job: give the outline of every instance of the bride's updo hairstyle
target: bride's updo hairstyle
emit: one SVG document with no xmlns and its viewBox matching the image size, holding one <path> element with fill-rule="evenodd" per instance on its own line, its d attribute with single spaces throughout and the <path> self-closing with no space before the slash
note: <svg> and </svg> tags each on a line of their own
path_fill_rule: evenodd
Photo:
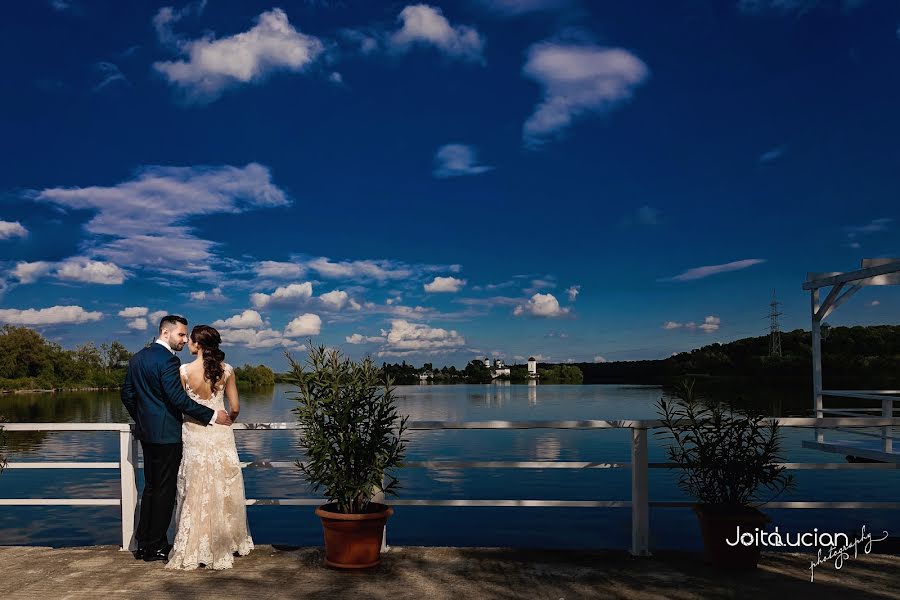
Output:
<svg viewBox="0 0 900 600">
<path fill-rule="evenodd" d="M 220 349 L 221 337 L 219 333 L 215 328 L 205 325 L 197 325 L 192 330 L 190 336 L 191 341 L 198 346 L 203 351 L 204 373 L 205 379 L 209 380 L 211 390 L 216 390 L 217 383 L 221 380 L 224 374 L 224 369 L 223 365 L 225 356 L 224 352 Z"/>
</svg>

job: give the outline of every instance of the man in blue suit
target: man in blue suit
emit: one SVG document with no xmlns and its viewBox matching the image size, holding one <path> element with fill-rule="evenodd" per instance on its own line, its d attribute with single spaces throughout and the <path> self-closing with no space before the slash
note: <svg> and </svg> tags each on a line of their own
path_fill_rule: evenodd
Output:
<svg viewBox="0 0 900 600">
<path fill-rule="evenodd" d="M 169 314 L 160 321 L 158 338 L 154 342 L 134 355 L 129 362 L 125 381 L 121 390 L 121 400 L 135 423 L 134 432 L 141 444 L 144 458 L 144 489 L 142 494 L 139 523 L 136 534 L 138 549 L 135 557 L 146 561 L 167 560 L 170 548 L 167 533 L 175 504 L 177 476 L 182 456 L 181 436 L 183 415 L 188 415 L 203 423 L 231 425 L 231 420 L 225 411 L 215 411 L 190 399 L 182 387 L 179 370 L 181 363 L 174 353 L 182 350 L 188 339 L 186 318 Z"/>
</svg>

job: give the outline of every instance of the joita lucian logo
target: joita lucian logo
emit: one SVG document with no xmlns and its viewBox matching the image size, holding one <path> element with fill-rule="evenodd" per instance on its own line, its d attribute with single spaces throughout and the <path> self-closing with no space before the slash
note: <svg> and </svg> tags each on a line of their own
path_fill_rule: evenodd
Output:
<svg viewBox="0 0 900 600">
<path fill-rule="evenodd" d="M 814 568 L 833 559 L 836 570 L 842 569 L 843 561 L 851 558 L 850 552 L 852 548 L 852 558 L 857 558 L 860 544 L 862 543 L 864 554 L 870 554 L 873 543 L 885 540 L 888 536 L 888 532 L 884 530 L 881 538 L 873 538 L 871 533 L 867 533 L 865 525 L 862 525 L 860 536 L 852 539 L 845 533 L 819 532 L 818 528 L 814 528 L 812 532 L 781 533 L 777 525 L 771 533 L 754 527 L 754 531 L 743 531 L 737 526 L 734 538 L 726 538 L 726 543 L 733 547 L 738 545 L 768 547 L 814 548 L 817 552 L 816 559 L 810 562 L 811 582 L 814 581 Z"/>
</svg>

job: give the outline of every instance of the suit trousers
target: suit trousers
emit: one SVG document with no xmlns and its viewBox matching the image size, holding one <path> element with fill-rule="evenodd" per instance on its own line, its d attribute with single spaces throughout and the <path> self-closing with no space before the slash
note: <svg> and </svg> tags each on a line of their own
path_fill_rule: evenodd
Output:
<svg viewBox="0 0 900 600">
<path fill-rule="evenodd" d="M 182 456 L 182 443 L 155 444 L 141 441 L 144 459 L 144 487 L 141 499 L 140 514 L 136 537 L 138 547 L 149 551 L 166 550 L 168 546 L 167 532 L 170 524 L 176 501 L 177 477 Z"/>
</svg>

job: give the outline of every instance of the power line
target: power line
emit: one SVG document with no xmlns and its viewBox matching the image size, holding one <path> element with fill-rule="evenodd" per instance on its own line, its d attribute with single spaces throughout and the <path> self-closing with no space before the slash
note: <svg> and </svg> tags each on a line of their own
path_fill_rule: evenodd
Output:
<svg viewBox="0 0 900 600">
<path fill-rule="evenodd" d="M 772 299 L 770 303 L 771 310 L 768 316 L 770 320 L 769 337 L 769 355 L 781 357 L 782 353 L 780 330 L 778 319 L 783 313 L 778 311 L 778 306 L 780 303 L 776 299 L 774 288 Z"/>
</svg>

